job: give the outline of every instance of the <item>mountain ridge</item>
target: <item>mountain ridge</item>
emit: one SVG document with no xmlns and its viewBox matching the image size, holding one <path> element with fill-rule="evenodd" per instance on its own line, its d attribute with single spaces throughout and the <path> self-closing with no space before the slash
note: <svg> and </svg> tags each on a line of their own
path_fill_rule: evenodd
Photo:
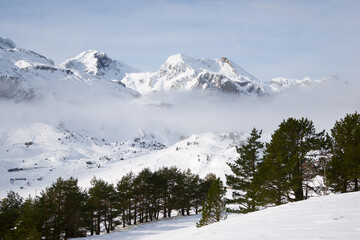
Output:
<svg viewBox="0 0 360 240">
<path fill-rule="evenodd" d="M 87 92 L 87 94 L 93 94 L 94 91 L 100 94 L 115 95 L 123 97 L 138 97 L 139 93 L 131 89 L 129 89 L 119 82 L 112 82 L 110 77 L 106 79 L 100 77 L 93 74 L 84 73 L 76 69 L 70 69 L 59 66 L 55 66 L 53 61 L 38 53 L 18 47 L 12 40 L 0 37 L 1 48 L 0 51 L 0 84 L 1 88 L 0 95 L 0 99 L 20 101 L 27 101 L 49 97 L 54 97 L 58 99 L 67 99 L 75 97 L 78 92 Z M 121 64 L 113 60 L 109 61 L 110 65 L 118 66 Z M 102 58 L 109 59 L 105 55 L 99 54 Z M 118 72 L 113 73 L 118 75 Z"/>
<path fill-rule="evenodd" d="M 163 63 L 157 72 L 137 73 L 129 74 L 121 81 L 129 88 L 135 89 L 143 94 L 148 94 L 153 92 L 173 90 L 192 90 L 196 89 L 205 90 L 217 90 L 228 93 L 235 93 L 249 95 L 253 94 L 260 95 L 265 95 L 266 91 L 262 84 L 254 77 L 239 66 L 224 57 L 217 59 L 194 58 L 181 54 L 176 54 L 168 57 L 164 64 Z"/>
<path fill-rule="evenodd" d="M 33 99 L 46 95 L 50 92 L 59 96 L 65 93 L 60 85 L 68 85 L 68 88 L 72 88 L 72 84 L 82 85 L 84 89 L 95 86 L 99 91 L 117 95 L 121 92 L 134 97 L 158 92 L 177 91 L 189 91 L 198 90 L 244 96 L 265 96 L 278 94 L 294 88 L 311 88 L 328 84 L 330 82 L 341 82 L 338 77 L 334 75 L 318 80 L 307 78 L 301 80 L 282 77 L 272 79 L 268 81 L 261 81 L 226 57 L 211 59 L 190 57 L 183 54 L 176 54 L 169 56 L 156 72 L 142 72 L 120 61 L 112 59 L 105 53 L 95 50 L 86 50 L 56 66 L 52 60 L 36 52 L 19 47 L 10 39 L 0 37 L 0 84 L 4 86 L 0 92 L 0 98 L 7 99 L 14 99 L 18 101 Z"/>
</svg>

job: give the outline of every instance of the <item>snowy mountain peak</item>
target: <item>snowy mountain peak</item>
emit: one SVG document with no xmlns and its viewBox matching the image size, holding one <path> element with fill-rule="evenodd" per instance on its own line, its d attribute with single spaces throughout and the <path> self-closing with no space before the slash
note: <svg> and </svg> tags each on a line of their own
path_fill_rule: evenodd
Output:
<svg viewBox="0 0 360 240">
<path fill-rule="evenodd" d="M 198 72 L 205 71 L 203 70 L 214 71 L 218 71 L 220 66 L 216 59 L 215 60 L 202 58 L 203 59 L 190 57 L 180 53 L 181 54 L 177 54 L 169 56 L 164 64 L 161 66 L 160 71 L 165 71 L 163 70 L 172 71 L 176 71 L 183 70 L 181 71 L 192 70 Z"/>
<path fill-rule="evenodd" d="M 17 47 L 16 45 L 11 39 L 0 37 L 0 49 L 12 49 Z"/>
<path fill-rule="evenodd" d="M 228 58 L 224 57 L 221 57 L 220 60 L 222 63 L 226 64 L 236 73 L 235 69 L 234 69 L 233 65 Z"/>
<path fill-rule="evenodd" d="M 139 71 L 121 62 L 112 59 L 107 56 L 104 52 L 100 52 L 96 50 L 86 50 L 75 57 L 71 59 L 67 60 L 63 63 L 59 65 L 65 68 L 72 69 L 87 73 L 95 76 L 104 78 L 107 80 L 119 80 L 123 78 L 126 73 L 137 72 Z"/>
<path fill-rule="evenodd" d="M 257 80 L 257 79 L 235 64 L 225 57 L 218 59 L 194 58 L 181 54 L 176 54 L 167 58 L 166 62 L 160 67 L 159 71 L 152 73 L 128 74 L 122 81 L 126 86 L 134 89 L 144 94 L 165 90 L 190 90 L 195 89 L 219 91 L 222 92 L 248 95 L 249 94 L 262 95 L 266 94 L 265 88 Z"/>
<path fill-rule="evenodd" d="M 172 55 L 167 58 L 166 63 L 171 64 L 176 64 L 180 62 L 185 62 L 190 60 L 191 58 L 181 53 L 176 54 Z"/>
<path fill-rule="evenodd" d="M 104 52 L 100 52 L 96 50 L 87 50 L 79 54 L 74 58 L 67 60 L 64 63 L 60 64 L 67 68 L 74 69 L 75 69 L 86 72 L 93 75 L 102 75 L 101 71 L 100 70 L 105 68 L 109 66 L 112 61 Z"/>
</svg>

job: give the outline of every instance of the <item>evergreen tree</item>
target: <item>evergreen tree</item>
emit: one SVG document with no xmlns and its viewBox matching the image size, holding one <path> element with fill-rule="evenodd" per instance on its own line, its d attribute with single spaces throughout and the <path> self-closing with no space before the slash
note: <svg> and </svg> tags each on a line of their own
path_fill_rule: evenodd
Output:
<svg viewBox="0 0 360 240">
<path fill-rule="evenodd" d="M 118 208 L 121 212 L 121 218 L 123 227 L 125 227 L 125 225 L 131 225 L 132 213 L 133 190 L 133 184 L 135 176 L 132 172 L 131 172 L 122 177 L 122 179 L 117 183 L 116 187 L 118 198 Z"/>
<path fill-rule="evenodd" d="M 257 185 L 261 185 L 262 201 L 270 203 L 280 204 L 284 201 L 298 201 L 305 199 L 304 189 L 307 189 L 306 183 L 316 176 L 316 172 L 313 171 L 314 159 L 308 153 L 313 150 L 319 150 L 325 147 L 325 138 L 324 131 L 317 134 L 312 122 L 303 118 L 298 120 L 293 118 L 289 118 L 281 123 L 278 128 L 274 133 L 270 142 L 266 146 L 264 153 L 263 162 L 259 168 L 259 173 L 257 174 L 256 181 L 261 182 Z"/>
<path fill-rule="evenodd" d="M 48 188 L 41 192 L 41 195 L 38 200 L 39 212 L 39 216 L 41 224 L 41 234 L 46 239 L 56 239 L 63 238 L 65 239 L 85 236 L 85 230 L 86 226 L 85 222 L 85 193 L 77 186 L 78 180 L 71 177 L 70 179 L 66 180 L 60 178 Z"/>
<path fill-rule="evenodd" d="M 208 192 L 206 200 L 203 205 L 202 212 L 202 217 L 198 223 L 196 223 L 196 227 L 201 227 L 212 223 L 220 221 L 222 219 L 226 218 L 225 206 L 225 202 L 224 197 L 226 190 L 223 186 L 222 182 L 219 177 L 217 179 L 213 181 Z"/>
<path fill-rule="evenodd" d="M 90 196 L 89 200 L 91 204 L 94 218 L 95 226 L 95 231 L 96 235 L 100 235 L 100 226 L 101 222 L 102 222 L 108 234 L 111 230 L 114 230 L 116 223 L 114 220 L 117 215 L 116 202 L 117 195 L 115 189 L 113 185 L 108 183 L 101 179 L 97 179 L 94 177 L 91 181 L 92 186 L 89 190 L 89 194 Z"/>
<path fill-rule="evenodd" d="M 190 214 L 191 207 L 195 207 L 193 204 L 193 200 L 195 197 L 195 191 L 197 190 L 196 187 L 199 181 L 199 176 L 192 173 L 190 169 L 186 170 L 188 171 L 183 171 L 181 184 L 182 184 L 181 188 L 179 189 L 180 193 L 179 196 L 180 194 L 179 202 L 180 202 L 179 206 L 181 209 L 181 214 L 185 216 L 185 210 L 187 215 L 191 215 Z"/>
<path fill-rule="evenodd" d="M 151 176 L 150 180 L 149 180 L 151 184 L 150 183 L 149 190 L 150 194 L 149 199 L 151 205 L 150 212 L 150 216 L 149 216 L 151 221 L 154 219 L 158 220 L 160 213 L 161 209 L 162 191 L 161 187 L 163 184 L 163 179 L 160 172 L 159 171 L 155 171 Z"/>
<path fill-rule="evenodd" d="M 331 149 L 332 157 L 328 165 L 326 178 L 327 182 L 334 191 L 338 192 L 359 191 L 360 173 L 360 115 L 356 112 L 353 114 L 348 114 L 342 119 L 336 122 L 334 126 L 331 130 L 332 140 L 332 145 Z"/>
<path fill-rule="evenodd" d="M 136 199 L 136 203 L 135 207 L 137 207 L 136 211 L 139 217 L 139 222 L 142 223 L 145 221 L 147 222 L 149 218 L 150 206 L 150 199 L 151 191 L 150 193 L 151 186 L 151 182 L 152 173 L 149 168 L 145 168 L 135 177 L 133 185 L 134 185 L 134 199 Z M 134 222 L 136 222 L 136 218 L 137 216 L 135 214 L 134 218 Z"/>
<path fill-rule="evenodd" d="M 167 168 L 169 167 L 164 167 L 160 169 L 159 168 L 158 172 L 160 179 L 160 183 L 159 187 L 161 192 L 160 194 L 162 199 L 163 216 L 164 218 L 169 217 L 171 217 L 171 211 L 176 207 L 177 185 L 178 178 L 181 173 L 176 167 Z"/>
<path fill-rule="evenodd" d="M 15 226 L 5 237 L 6 240 L 16 240 L 21 239 L 32 240 L 36 240 L 41 239 L 40 227 L 41 225 L 39 216 L 40 216 L 36 202 L 29 197 L 24 203 L 21 209 L 21 213 L 19 217 L 15 222 Z"/>
<path fill-rule="evenodd" d="M 192 181 L 190 189 L 189 188 L 191 199 L 191 206 L 195 208 L 195 214 L 198 214 L 199 212 L 199 208 L 206 198 L 206 196 L 204 199 L 204 196 L 202 192 L 203 186 L 203 179 L 200 178 L 198 174 L 196 174 L 192 179 Z"/>
<path fill-rule="evenodd" d="M 4 239 L 5 235 L 9 233 L 11 229 L 15 226 L 16 221 L 20 215 L 23 203 L 23 198 L 22 198 L 16 193 L 12 191 L 8 192 L 7 197 L 0 201 L 0 239 Z"/>
<path fill-rule="evenodd" d="M 257 206 L 257 188 L 255 183 L 254 178 L 258 170 L 258 165 L 260 161 L 260 152 L 264 145 L 260 140 L 262 131 L 259 131 L 254 128 L 251 132 L 250 137 L 247 138 L 247 143 L 244 145 L 237 148 L 237 151 L 240 155 L 238 159 L 233 163 L 227 163 L 231 169 L 233 174 L 229 175 L 226 175 L 226 182 L 228 186 L 232 187 L 233 191 L 232 195 L 233 199 L 229 200 L 228 199 L 229 203 L 234 203 L 239 204 L 239 211 L 243 213 L 255 211 Z"/>
</svg>

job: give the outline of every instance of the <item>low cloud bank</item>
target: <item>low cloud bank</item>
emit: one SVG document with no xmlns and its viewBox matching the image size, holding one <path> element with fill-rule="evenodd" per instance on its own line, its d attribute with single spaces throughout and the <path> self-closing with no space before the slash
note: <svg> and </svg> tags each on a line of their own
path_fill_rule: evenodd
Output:
<svg viewBox="0 0 360 240">
<path fill-rule="evenodd" d="M 172 131 L 186 136 L 194 133 L 209 132 L 217 132 L 242 131 L 247 133 L 254 127 L 263 130 L 265 139 L 269 139 L 271 134 L 275 130 L 282 120 L 291 117 L 299 118 L 306 117 L 313 121 L 315 126 L 318 131 L 325 129 L 329 131 L 337 120 L 344 117 L 346 113 L 352 113 L 360 109 L 360 98 L 358 94 L 359 84 L 355 82 L 350 84 L 331 86 L 309 90 L 290 90 L 285 93 L 274 96 L 260 97 L 244 97 L 213 94 L 204 91 L 184 92 L 173 92 L 161 93 L 136 99 L 124 98 L 97 93 L 85 94 L 70 94 L 60 100 L 55 98 L 48 98 L 33 102 L 16 103 L 9 101 L 0 101 L 0 110 L 1 116 L 0 127 L 3 131 L 11 127 L 22 127 L 35 122 L 45 123 L 56 126 L 61 123 L 71 130 L 87 132 L 89 135 L 106 138 L 115 141 L 122 141 L 138 135 L 140 131 L 151 132 L 161 132 Z"/>
</svg>

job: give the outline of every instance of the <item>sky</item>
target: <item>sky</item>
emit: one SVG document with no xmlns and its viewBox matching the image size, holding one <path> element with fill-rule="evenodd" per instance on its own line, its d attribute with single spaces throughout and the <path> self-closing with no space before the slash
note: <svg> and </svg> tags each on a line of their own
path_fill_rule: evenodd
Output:
<svg viewBox="0 0 360 240">
<path fill-rule="evenodd" d="M 359 69 L 360 63 L 360 1 L 348 0 L 287 1 L 283 0 L 271 1 L 251 0 L 186 0 L 182 1 L 168 0 L 117 0 L 99 1 L 95 0 L 81 1 L 0 0 L 0 36 L 12 39 L 18 46 L 35 51 L 52 59 L 58 64 L 88 49 L 95 49 L 107 53 L 109 57 L 116 59 L 143 71 L 157 71 L 170 55 L 178 53 L 200 58 L 217 58 L 225 56 L 235 62 L 260 80 L 266 81 L 272 78 L 282 76 L 301 79 L 307 77 L 318 79 L 333 74 L 338 75 L 342 80 L 355 81 L 360 77 Z"/>
</svg>

